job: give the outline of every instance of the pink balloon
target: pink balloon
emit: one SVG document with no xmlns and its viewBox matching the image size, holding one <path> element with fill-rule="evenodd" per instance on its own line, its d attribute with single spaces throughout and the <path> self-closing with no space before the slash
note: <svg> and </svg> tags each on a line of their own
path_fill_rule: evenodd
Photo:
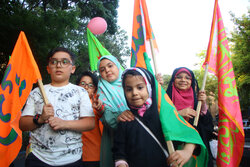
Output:
<svg viewBox="0 0 250 167">
<path fill-rule="evenodd" d="M 89 29 L 93 34 L 97 35 L 101 34 L 105 32 L 107 28 L 107 24 L 105 20 L 103 18 L 99 17 L 93 17 L 95 18 L 91 19 L 87 26 Z"/>
</svg>

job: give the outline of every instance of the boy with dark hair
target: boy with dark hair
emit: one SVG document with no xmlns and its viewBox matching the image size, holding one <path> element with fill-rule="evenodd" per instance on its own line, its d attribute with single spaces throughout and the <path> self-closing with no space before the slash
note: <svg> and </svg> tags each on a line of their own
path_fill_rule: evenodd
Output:
<svg viewBox="0 0 250 167">
<path fill-rule="evenodd" d="M 37 88 L 31 92 L 24 109 L 19 124 L 22 131 L 31 131 L 30 136 L 30 149 L 25 164 L 26 167 L 33 166 L 68 166 L 66 167 L 75 166 L 81 166 L 82 145 L 81 136 L 81 132 L 90 130 L 94 128 L 95 121 L 91 103 L 88 94 L 86 90 L 69 82 L 70 75 L 75 72 L 74 60 L 75 56 L 68 50 L 64 48 L 56 48 L 50 52 L 48 56 L 48 61 L 47 70 L 51 77 L 51 83 L 44 86 L 45 92 L 48 97 L 49 104 L 44 104 L 40 90 Z"/>
</svg>

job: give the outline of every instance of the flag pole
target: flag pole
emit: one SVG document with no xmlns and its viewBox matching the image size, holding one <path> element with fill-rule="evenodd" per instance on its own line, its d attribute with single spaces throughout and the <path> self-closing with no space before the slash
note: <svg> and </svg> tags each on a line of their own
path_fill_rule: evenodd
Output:
<svg viewBox="0 0 250 167">
<path fill-rule="evenodd" d="M 169 151 L 169 154 L 173 154 L 171 153 L 175 152 L 174 145 L 173 147 L 173 143 L 171 140 L 166 142 L 167 143 L 167 147 Z"/>
<path fill-rule="evenodd" d="M 46 95 L 42 81 L 43 80 L 38 79 L 38 85 L 42 95 L 45 105 L 47 105 L 49 103 L 48 100 L 47 95 Z"/>
<path fill-rule="evenodd" d="M 154 53 L 153 41 L 151 37 L 149 40 L 150 42 L 151 52 L 153 60 L 155 72 L 155 75 L 159 74 L 158 73 L 158 69 L 156 63 L 157 65 L 156 61 L 155 52 Z M 169 154 L 173 154 L 171 153 L 175 152 L 174 145 L 173 147 L 173 143 L 171 140 L 166 142 L 167 143 L 167 147 L 169 151 Z"/>
<path fill-rule="evenodd" d="M 156 64 L 157 64 L 154 50 L 153 41 L 151 37 L 149 40 L 150 42 L 151 52 L 153 60 L 155 72 L 155 76 L 156 75 L 158 74 L 158 68 Z"/>
<path fill-rule="evenodd" d="M 198 101 L 198 102 L 196 110 L 197 115 L 196 115 L 193 125 L 196 126 L 198 125 L 199 118 L 202 102 L 203 101 Z M 208 71 L 208 63 L 206 63 L 205 67 L 204 78 L 203 76 L 203 81 L 202 85 L 201 90 L 204 91 L 207 77 Z"/>
</svg>

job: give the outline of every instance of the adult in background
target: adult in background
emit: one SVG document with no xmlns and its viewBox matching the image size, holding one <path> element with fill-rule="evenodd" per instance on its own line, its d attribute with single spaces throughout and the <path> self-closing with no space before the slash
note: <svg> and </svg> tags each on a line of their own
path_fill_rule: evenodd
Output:
<svg viewBox="0 0 250 167">
<path fill-rule="evenodd" d="M 173 102 L 179 114 L 183 116 L 185 120 L 186 120 L 191 124 L 193 125 L 194 119 L 197 114 L 196 111 L 198 100 L 202 101 L 202 103 L 200 115 L 197 129 L 201 136 L 203 141 L 207 148 L 209 153 L 209 156 L 208 167 L 213 167 L 213 161 L 211 151 L 209 146 L 209 142 L 213 137 L 213 126 L 212 117 L 208 109 L 206 104 L 206 100 L 207 96 L 206 97 L 205 91 L 200 91 L 199 88 L 197 80 L 196 80 L 193 72 L 189 69 L 185 67 L 179 67 L 181 68 L 176 68 L 174 71 L 166 92 L 170 98 Z"/>
</svg>

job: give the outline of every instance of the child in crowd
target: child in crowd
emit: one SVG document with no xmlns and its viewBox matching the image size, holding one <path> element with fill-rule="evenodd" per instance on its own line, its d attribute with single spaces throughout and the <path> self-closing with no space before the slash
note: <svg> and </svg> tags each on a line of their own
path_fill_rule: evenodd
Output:
<svg viewBox="0 0 250 167">
<path fill-rule="evenodd" d="M 101 144 L 101 152 L 100 163 L 101 167 L 110 167 L 114 166 L 114 162 L 112 157 L 112 153 L 111 149 L 113 144 L 113 131 L 119 121 L 130 121 L 134 119 L 133 115 L 128 109 L 124 95 L 122 87 L 121 79 L 122 71 L 121 66 L 117 59 L 111 55 L 101 57 L 98 63 L 98 70 L 101 77 L 98 84 L 98 93 L 104 105 L 104 109 L 102 110 L 103 114 L 101 119 L 103 124 L 103 132 Z"/>
<path fill-rule="evenodd" d="M 91 103 L 87 91 L 81 87 L 74 85 L 69 82 L 70 75 L 74 73 L 75 70 L 74 61 L 75 56 L 68 50 L 64 48 L 56 48 L 50 52 L 48 56 L 48 61 L 47 70 L 51 77 L 51 83 L 44 86 L 45 92 L 48 98 L 49 104 L 44 104 L 41 92 L 38 88 L 35 89 L 31 92 L 24 109 L 19 124 L 22 131 L 31 131 L 30 136 L 30 152 L 27 157 L 25 163 L 25 167 L 30 167 L 34 166 L 39 167 L 44 167 L 59 166 L 70 167 L 72 166 L 77 167 L 82 165 L 81 159 L 82 153 L 82 147 L 81 132 L 90 130 L 94 128 L 94 115 Z"/>
<path fill-rule="evenodd" d="M 104 106 L 102 104 L 101 100 L 98 100 L 98 95 L 96 95 L 98 83 L 98 77 L 93 73 L 89 71 L 84 71 L 76 81 L 77 85 L 78 85 L 86 89 L 89 95 L 90 99 L 92 103 L 93 109 L 95 116 L 95 127 L 92 131 L 82 132 L 82 139 L 83 145 L 82 149 L 83 149 L 82 159 L 83 163 L 83 167 L 99 167 L 100 165 L 100 156 L 101 142 L 102 130 L 103 126 L 100 120 L 99 120 L 102 115 L 100 113 Z"/>
<path fill-rule="evenodd" d="M 123 73 L 122 82 L 126 100 L 129 107 L 136 119 L 129 122 L 119 122 L 115 132 L 113 152 L 116 167 L 140 167 L 138 166 L 149 167 L 155 166 L 159 167 L 174 166 L 182 167 L 190 159 L 197 144 L 203 144 L 199 135 L 193 128 L 183 125 L 183 120 L 176 119 L 176 122 L 172 122 L 168 120 L 166 122 L 170 129 L 175 129 L 175 127 L 181 129 L 177 135 L 173 130 L 163 134 L 159 113 L 162 112 L 162 108 L 158 109 L 158 99 L 164 100 L 163 97 L 156 97 L 156 87 L 158 87 L 152 74 L 148 71 L 142 68 L 129 68 Z M 166 135 L 170 135 L 174 139 L 180 142 L 184 142 L 185 144 L 182 150 L 178 150 L 173 153 L 166 159 L 166 155 L 164 154 L 163 149 L 159 146 L 161 144 L 162 147 L 166 149 L 166 143 L 164 137 L 166 138 Z M 170 120 L 172 116 L 177 117 L 173 107 L 168 108 L 163 108 L 163 110 L 172 110 L 167 112 L 168 114 Z M 141 124 L 137 119 L 138 119 L 152 132 L 153 136 L 145 129 Z M 186 129 L 191 134 L 185 134 Z M 156 137 L 160 144 L 152 137 Z M 193 139 L 198 139 L 194 142 L 192 142 Z"/>
</svg>

